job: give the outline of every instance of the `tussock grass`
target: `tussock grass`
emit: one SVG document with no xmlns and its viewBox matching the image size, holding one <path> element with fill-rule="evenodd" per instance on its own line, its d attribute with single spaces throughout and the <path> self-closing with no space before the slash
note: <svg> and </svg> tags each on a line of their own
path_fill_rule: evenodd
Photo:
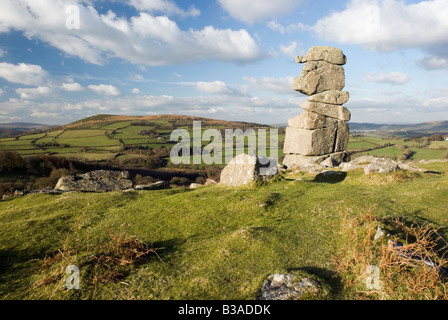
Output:
<svg viewBox="0 0 448 320">
<path fill-rule="evenodd" d="M 365 299 L 414 300 L 418 299 L 437 300 L 446 300 L 448 296 L 448 289 L 447 274 L 442 268 L 448 265 L 446 255 L 448 251 L 448 246 L 446 241 L 434 226 L 416 223 L 410 223 L 401 218 L 381 219 L 373 215 L 376 206 L 372 206 L 366 213 L 349 218 L 346 213 L 343 217 L 342 232 L 347 235 L 347 240 L 339 255 L 335 256 L 335 263 L 345 285 L 345 290 L 350 292 L 349 295 L 357 299 Z M 385 233 L 382 237 L 375 239 L 379 225 Z M 378 273 L 373 275 L 372 266 L 378 268 Z"/>
</svg>

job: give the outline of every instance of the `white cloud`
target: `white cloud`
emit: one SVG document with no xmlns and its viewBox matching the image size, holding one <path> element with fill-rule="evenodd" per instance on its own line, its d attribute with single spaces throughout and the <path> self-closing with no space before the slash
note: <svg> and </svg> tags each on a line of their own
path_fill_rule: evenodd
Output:
<svg viewBox="0 0 448 320">
<path fill-rule="evenodd" d="M 41 66 L 22 63 L 16 65 L 3 62 L 0 65 L 0 77 L 5 79 L 10 82 L 15 83 L 27 85 L 40 85 L 44 83 L 46 78 L 47 78 L 48 74 Z"/>
<path fill-rule="evenodd" d="M 427 66 L 434 67 L 439 63 L 438 58 L 444 59 L 448 58 L 446 51 L 438 52 L 437 48 L 448 45 L 448 2 L 444 0 L 431 0 L 414 3 L 408 3 L 404 1 L 392 0 L 351 0 L 342 11 L 333 12 L 328 16 L 321 19 L 311 28 L 324 39 L 346 44 L 358 44 L 370 50 L 381 51 L 391 51 L 404 48 L 422 48 L 433 56 L 433 61 Z M 444 61 L 441 66 L 445 67 Z"/>
<path fill-rule="evenodd" d="M 302 44 L 296 41 L 294 41 L 289 44 L 290 45 L 283 46 L 285 45 L 280 45 L 280 51 L 284 54 L 291 57 L 295 57 L 299 55 L 303 55 L 305 52 L 302 46 Z"/>
<path fill-rule="evenodd" d="M 227 11 L 229 15 L 238 20 L 248 23 L 260 22 L 270 18 L 281 16 L 294 10 L 303 0 L 278 0 L 274 1 L 270 0 L 218 0 L 223 9 Z"/>
<path fill-rule="evenodd" d="M 272 20 L 268 22 L 267 21 L 266 26 L 273 31 L 283 34 L 291 32 L 298 30 L 310 30 L 310 27 L 305 25 L 304 24 L 300 22 L 295 24 L 291 24 L 285 27 L 276 21 Z"/>
<path fill-rule="evenodd" d="M 38 99 L 44 96 L 46 96 L 52 93 L 52 89 L 48 87 L 42 86 L 35 88 L 19 88 L 15 90 L 17 94 L 19 94 L 21 99 L 26 100 L 31 100 Z"/>
<path fill-rule="evenodd" d="M 143 75 L 135 73 L 132 73 L 128 78 L 129 81 L 136 82 L 144 82 L 146 81 Z"/>
<path fill-rule="evenodd" d="M 200 10 L 199 10 L 193 6 L 190 7 L 188 11 L 186 11 L 178 7 L 178 5 L 172 1 L 164 0 L 130 0 L 129 3 L 132 6 L 141 11 L 160 12 L 169 15 L 176 15 L 184 17 L 193 16 L 191 17 L 196 17 L 200 15 Z"/>
<path fill-rule="evenodd" d="M 231 92 L 230 88 L 227 85 L 227 84 L 221 81 L 204 82 L 200 81 L 202 82 L 197 82 L 194 87 L 195 87 L 198 91 L 206 93 L 223 94 L 230 94 Z"/>
<path fill-rule="evenodd" d="M 397 72 L 388 72 L 380 74 L 376 73 L 370 73 L 365 76 L 366 80 L 373 82 L 383 83 L 396 84 L 403 84 L 407 83 L 410 79 L 410 77 L 408 74 Z"/>
<path fill-rule="evenodd" d="M 448 69 L 448 55 L 446 58 L 442 57 L 432 54 L 426 54 L 423 58 L 417 61 L 418 65 L 422 67 L 427 70 Z"/>
<path fill-rule="evenodd" d="M 219 81 L 205 82 L 201 81 L 194 84 L 194 88 L 199 91 L 205 93 L 218 94 L 225 95 L 244 96 L 248 95 L 248 91 L 247 86 L 234 87 L 228 86 L 225 82 Z"/>
<path fill-rule="evenodd" d="M 0 88 L 0 97 L 4 94 L 4 90 Z"/>
<path fill-rule="evenodd" d="M 176 22 L 165 16 L 154 16 L 149 12 L 156 11 L 167 11 L 173 1 L 163 1 L 151 2 L 135 1 L 135 6 L 149 6 L 146 12 L 141 12 L 137 15 L 130 18 L 116 16 L 115 12 L 109 11 L 105 14 L 101 14 L 92 6 L 84 5 L 85 1 L 65 0 L 43 0 L 39 1 L 25 0 L 3 0 L 0 12 L 0 32 L 8 32 L 12 30 L 20 31 L 30 39 L 38 39 L 51 45 L 68 55 L 78 57 L 87 62 L 100 65 L 104 65 L 109 57 L 117 57 L 135 64 L 152 66 L 171 65 L 211 59 L 236 62 L 248 62 L 263 58 L 259 46 L 246 30 L 218 29 L 211 26 L 207 26 L 200 30 L 195 29 L 181 30 Z M 67 16 L 65 10 L 67 6 L 78 2 L 81 21 L 79 30 L 72 30 L 65 28 Z"/>
<path fill-rule="evenodd" d="M 78 91 L 82 91 L 83 89 L 83 87 L 78 83 L 75 82 L 71 83 L 63 83 L 62 85 L 62 89 L 66 91 L 72 91 L 70 92 Z"/>
<path fill-rule="evenodd" d="M 4 50 L 0 48 L 0 57 L 2 57 L 6 54 L 6 50 L 5 52 Z"/>
<path fill-rule="evenodd" d="M 140 92 L 141 91 L 137 88 L 133 88 L 131 92 L 133 94 L 139 94 Z"/>
<path fill-rule="evenodd" d="M 243 79 L 249 83 L 252 86 L 261 91 L 266 91 L 271 92 L 277 94 L 293 94 L 296 92 L 292 89 L 293 77 L 278 78 L 268 77 L 263 77 L 260 79 L 256 79 L 252 77 L 244 77 Z"/>
<path fill-rule="evenodd" d="M 115 87 L 111 85 L 101 84 L 99 85 L 89 85 L 88 88 L 97 94 L 102 95 L 116 96 L 120 95 L 120 91 Z"/>
</svg>

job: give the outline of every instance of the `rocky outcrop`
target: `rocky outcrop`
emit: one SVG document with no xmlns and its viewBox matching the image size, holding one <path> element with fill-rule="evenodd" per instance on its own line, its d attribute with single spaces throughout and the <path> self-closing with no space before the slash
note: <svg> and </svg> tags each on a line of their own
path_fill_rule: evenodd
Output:
<svg viewBox="0 0 448 320">
<path fill-rule="evenodd" d="M 132 188 L 135 190 L 151 190 L 164 189 L 170 187 L 170 183 L 165 181 L 159 181 L 145 185 L 136 185 Z"/>
<path fill-rule="evenodd" d="M 267 277 L 261 289 L 258 299 L 261 300 L 298 300 L 303 299 L 305 294 L 309 296 L 305 298 L 315 297 L 319 296 L 323 291 L 319 282 L 311 278 L 305 278 L 301 279 L 294 274 L 274 274 Z"/>
<path fill-rule="evenodd" d="M 265 157 L 253 156 L 242 153 L 231 160 L 225 168 L 221 171 L 220 183 L 229 186 L 238 186 L 245 185 L 253 181 L 260 180 L 267 180 L 278 174 L 278 165 L 276 160 L 271 158 Z"/>
<path fill-rule="evenodd" d="M 132 188 L 133 184 L 129 176 L 129 172 L 125 171 L 98 170 L 82 174 L 65 176 L 60 179 L 54 189 L 65 191 L 73 191 L 96 192 L 106 192 L 116 190 L 124 190 Z"/>
<path fill-rule="evenodd" d="M 378 157 L 366 155 L 367 156 L 361 156 L 349 162 L 340 164 L 341 171 L 349 171 L 353 170 L 360 169 L 364 170 L 365 174 L 380 173 L 390 173 L 394 172 L 398 170 L 405 170 L 413 172 L 421 172 L 425 170 L 417 168 L 408 163 L 401 162 L 397 162 L 393 160 L 388 158 Z"/>
<path fill-rule="evenodd" d="M 349 100 L 349 93 L 341 90 L 345 87 L 345 73 L 342 66 L 346 63 L 347 59 L 341 50 L 333 47 L 311 47 L 306 55 L 296 58 L 296 62 L 305 63 L 300 76 L 296 77 L 293 83 L 293 89 L 309 96 L 308 100 L 300 105 L 303 111 L 299 116 L 289 119 L 285 137 L 284 150 L 285 156 L 283 164 L 292 169 L 306 170 L 310 169 L 314 170 L 320 167 L 332 167 L 349 160 L 349 155 L 346 151 L 349 137 L 349 128 L 347 122 L 351 117 L 350 111 L 342 105 Z"/>
</svg>

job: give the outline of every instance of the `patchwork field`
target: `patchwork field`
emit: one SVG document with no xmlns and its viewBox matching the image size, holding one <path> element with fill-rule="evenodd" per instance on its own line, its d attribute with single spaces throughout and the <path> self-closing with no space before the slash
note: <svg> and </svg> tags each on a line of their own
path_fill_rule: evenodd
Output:
<svg viewBox="0 0 448 320">
<path fill-rule="evenodd" d="M 131 117 L 123 116 L 107 116 L 103 115 L 81 120 L 69 125 L 41 133 L 27 134 L 14 138 L 0 139 L 0 150 L 8 150 L 15 151 L 24 156 L 47 154 L 83 160 L 97 160 L 126 159 L 143 157 L 151 150 L 170 149 L 178 143 L 169 139 L 174 129 L 186 129 L 192 138 L 192 120 L 202 120 L 202 134 L 207 129 L 211 128 L 220 130 L 224 140 L 224 129 L 241 128 L 245 130 L 252 127 L 257 133 L 257 128 L 270 129 L 254 124 L 227 122 L 209 119 L 180 116 Z M 420 137 L 416 139 L 367 135 L 351 135 L 349 141 L 348 150 L 354 157 L 365 154 L 403 160 L 402 155 L 405 149 L 409 149 L 405 160 L 418 160 L 441 159 L 445 158 L 448 152 L 448 141 L 441 141 L 421 140 L 429 138 Z M 283 158 L 284 129 L 280 129 L 278 139 L 277 155 Z M 269 130 L 267 130 L 267 143 L 259 142 L 258 147 L 266 146 L 269 156 Z M 213 150 L 218 154 L 225 158 L 225 148 Z M 201 141 L 202 148 L 206 147 L 213 140 L 208 141 Z M 246 137 L 245 146 L 245 151 L 247 151 L 250 139 Z M 169 157 L 165 156 L 165 161 L 169 162 Z"/>
</svg>

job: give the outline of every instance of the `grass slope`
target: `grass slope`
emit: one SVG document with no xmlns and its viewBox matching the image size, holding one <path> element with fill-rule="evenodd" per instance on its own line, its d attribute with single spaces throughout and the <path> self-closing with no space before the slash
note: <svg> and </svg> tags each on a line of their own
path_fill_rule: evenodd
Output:
<svg viewBox="0 0 448 320">
<path fill-rule="evenodd" d="M 273 273 L 304 272 L 320 277 L 330 288 L 330 299 L 353 298 L 353 292 L 344 285 L 344 276 L 337 273 L 337 266 L 334 258 L 344 248 L 348 235 L 344 234 L 341 224 L 343 220 L 363 214 L 376 205 L 374 214 L 379 217 L 405 217 L 412 221 L 425 221 L 441 228 L 440 232 L 447 233 L 448 166 L 446 162 L 425 165 L 429 169 L 443 174 L 381 174 L 366 176 L 361 172 L 350 172 L 344 180 L 339 182 L 316 182 L 311 175 L 298 175 L 262 186 L 227 188 L 218 185 L 196 189 L 174 189 L 155 191 L 114 192 L 99 194 L 73 192 L 61 195 L 32 195 L 0 201 L 0 298 L 5 299 L 255 299 L 266 276 Z M 111 274 L 110 265 L 103 266 L 91 262 L 92 257 L 98 257 L 103 247 L 118 237 L 131 237 L 152 245 L 160 256 L 150 255 L 127 267 L 119 265 Z M 65 290 L 65 267 L 69 264 L 79 265 L 81 273 L 81 290 Z"/>
</svg>

